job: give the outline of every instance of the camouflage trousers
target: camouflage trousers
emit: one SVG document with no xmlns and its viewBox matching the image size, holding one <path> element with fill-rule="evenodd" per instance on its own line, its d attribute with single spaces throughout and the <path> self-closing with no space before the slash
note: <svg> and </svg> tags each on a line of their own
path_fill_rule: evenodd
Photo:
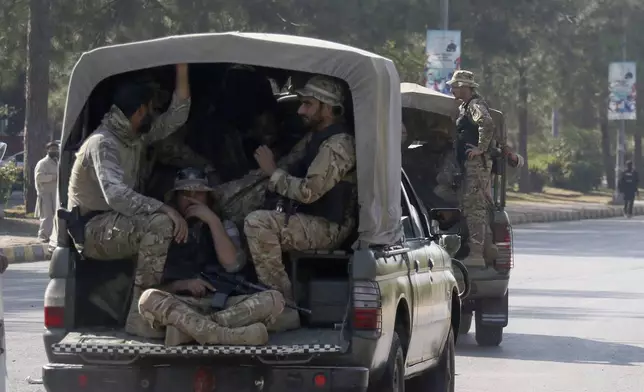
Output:
<svg viewBox="0 0 644 392">
<path fill-rule="evenodd" d="M 195 340 L 202 344 L 223 344 L 244 345 L 249 344 L 258 345 L 265 344 L 268 339 L 266 326 L 272 324 L 284 309 L 284 297 L 274 289 L 249 295 L 232 296 L 227 299 L 224 310 L 213 312 L 210 306 L 212 298 L 208 296 L 201 298 L 174 295 L 160 290 L 150 289 L 144 292 L 138 304 L 139 311 L 145 319 L 156 327 L 161 326 L 167 326 L 166 345 L 174 345 Z M 171 328 L 175 328 L 184 336 L 172 338 L 175 342 L 170 342 L 169 335 Z"/>
<path fill-rule="evenodd" d="M 167 215 L 161 213 L 147 214 L 140 214 L 128 217 L 116 212 L 108 212 L 95 217 L 88 222 L 85 228 L 85 239 L 83 255 L 88 258 L 107 261 L 111 260 L 132 258 L 136 257 L 136 263 L 134 271 L 134 286 L 131 304 L 126 323 L 126 332 L 139 336 L 155 338 L 164 336 L 164 331 L 157 329 L 151 329 L 140 316 L 137 310 L 137 303 L 143 290 L 160 284 L 166 261 L 168 249 L 173 239 L 173 223 Z"/>
<path fill-rule="evenodd" d="M 260 282 L 265 285 L 281 292 L 287 301 L 293 301 L 292 286 L 282 261 L 282 252 L 297 250 L 330 250 L 338 247 L 345 241 L 353 228 L 353 224 L 341 225 L 330 222 L 323 218 L 298 213 L 290 216 L 286 225 L 286 214 L 282 212 L 263 210 L 258 210 L 249 214 L 244 221 L 244 232 L 246 236 L 249 250 Z"/>
<path fill-rule="evenodd" d="M 485 166 L 480 156 L 465 162 L 465 176 L 461 194 L 461 204 L 463 212 L 467 225 L 469 233 L 469 239 L 468 244 L 470 249 L 470 253 L 466 260 L 467 266 L 474 266 L 485 267 L 485 262 L 484 254 L 487 229 L 489 226 L 489 216 L 488 211 L 490 207 L 489 200 L 491 161 L 488 159 Z"/>
</svg>

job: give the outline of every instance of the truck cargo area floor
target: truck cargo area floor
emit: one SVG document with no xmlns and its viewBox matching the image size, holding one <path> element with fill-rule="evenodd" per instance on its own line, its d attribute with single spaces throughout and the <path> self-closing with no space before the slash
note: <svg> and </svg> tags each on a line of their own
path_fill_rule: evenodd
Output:
<svg viewBox="0 0 644 392">
<path fill-rule="evenodd" d="M 328 329 L 317 329 L 301 328 L 296 330 L 270 334 L 270 339 L 267 345 L 261 346 L 209 345 L 187 345 L 166 347 L 161 340 L 139 338 L 121 331 L 101 331 L 69 332 L 62 341 L 52 346 L 53 352 L 57 354 L 107 354 L 153 356 L 173 356 L 244 355 L 283 355 L 329 353 L 344 353 L 348 347 L 348 342 L 343 340 L 340 331 Z"/>
</svg>

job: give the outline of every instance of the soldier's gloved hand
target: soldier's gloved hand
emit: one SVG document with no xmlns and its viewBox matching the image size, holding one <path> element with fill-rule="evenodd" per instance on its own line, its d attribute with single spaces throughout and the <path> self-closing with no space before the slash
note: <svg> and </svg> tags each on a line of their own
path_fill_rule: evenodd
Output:
<svg viewBox="0 0 644 392">
<path fill-rule="evenodd" d="M 216 214 L 207 206 L 203 204 L 197 200 L 190 197 L 185 198 L 193 203 L 187 209 L 185 213 L 185 217 L 186 219 L 194 217 L 197 218 L 206 223 L 209 223 L 218 218 Z"/>
<path fill-rule="evenodd" d="M 201 297 L 205 296 L 209 292 L 216 292 L 215 288 L 208 282 L 204 280 L 200 279 L 189 279 L 175 282 L 174 289 L 179 292 L 190 292 L 192 296 L 197 297 Z"/>
<path fill-rule="evenodd" d="M 177 243 L 184 243 L 187 241 L 188 233 L 188 228 L 186 220 L 173 208 L 167 205 L 163 205 L 161 208 L 161 212 L 165 213 L 173 221 L 174 227 L 174 238 Z"/>
<path fill-rule="evenodd" d="M 483 154 L 483 151 L 478 147 L 468 143 L 466 145 L 468 148 L 466 152 L 468 157 L 468 159 L 472 159 L 477 156 L 479 156 Z"/>
</svg>

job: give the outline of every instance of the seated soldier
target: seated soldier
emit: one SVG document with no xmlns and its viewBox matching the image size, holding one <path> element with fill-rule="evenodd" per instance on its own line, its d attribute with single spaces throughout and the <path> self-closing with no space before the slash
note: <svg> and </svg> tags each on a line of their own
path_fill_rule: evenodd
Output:
<svg viewBox="0 0 644 392">
<path fill-rule="evenodd" d="M 150 289 L 144 292 L 139 303 L 139 312 L 152 323 L 167 326 L 165 344 L 172 346 L 195 340 L 202 344 L 261 345 L 268 341 L 267 325 L 271 325 L 284 308 L 284 298 L 278 291 L 270 290 L 250 295 L 243 295 L 208 282 L 202 275 L 207 273 L 210 280 L 216 277 L 218 273 L 237 274 L 244 278 L 246 258 L 241 246 L 239 231 L 230 221 L 222 221 L 214 211 L 212 191 L 204 173 L 197 169 L 189 168 L 179 172 L 172 189 L 166 197 L 166 202 L 174 206 L 187 219 L 189 226 L 188 242 L 184 243 L 173 243 L 170 248 L 160 289 Z M 221 297 L 215 299 L 215 293 Z"/>
<path fill-rule="evenodd" d="M 137 308 L 138 299 L 144 290 L 159 284 L 167 255 L 168 248 L 173 238 L 180 242 L 185 240 L 187 224 L 177 211 L 159 201 L 142 195 L 139 191 L 137 182 L 142 148 L 175 132 L 187 119 L 190 106 L 190 90 L 188 80 L 188 65 L 176 65 L 176 90 L 170 106 L 166 114 L 156 119 L 151 116 L 150 107 L 153 91 L 146 84 L 129 84 L 120 86 L 115 95 L 113 104 L 96 130 L 84 141 L 76 155 L 68 186 L 68 209 L 78 209 L 81 215 L 81 223 L 84 227 L 84 238 L 74 238 L 76 246 L 85 257 L 96 260 L 135 259 L 133 298 L 125 325 L 126 332 L 143 337 L 153 337 L 164 336 L 164 331 L 151 328 L 140 315 Z M 107 283 L 93 295 L 100 308 L 113 308 L 115 303 L 123 302 L 117 293 L 130 287 L 117 280 Z"/>
<path fill-rule="evenodd" d="M 355 142 L 351 130 L 344 121 L 344 97 L 341 85 L 330 77 L 316 76 L 308 81 L 304 88 L 295 92 L 300 96 L 301 104 L 298 113 L 311 130 L 293 149 L 283 161 L 287 169 L 279 169 L 271 151 L 266 145 L 257 149 L 255 157 L 262 171 L 269 177 L 268 189 L 271 193 L 264 210 L 253 211 L 244 220 L 244 231 L 258 278 L 261 283 L 280 291 L 289 303 L 293 300 L 292 287 L 282 262 L 282 252 L 291 250 L 334 249 L 341 245 L 354 229 L 357 200 L 355 168 L 356 164 Z M 281 329 L 298 328 L 300 323 L 297 311 L 287 308 L 280 319 Z"/>
</svg>

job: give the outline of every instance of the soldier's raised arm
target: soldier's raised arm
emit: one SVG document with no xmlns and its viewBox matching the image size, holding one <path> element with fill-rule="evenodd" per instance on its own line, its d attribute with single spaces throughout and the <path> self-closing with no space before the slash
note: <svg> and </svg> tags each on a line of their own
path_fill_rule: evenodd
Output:
<svg viewBox="0 0 644 392">
<path fill-rule="evenodd" d="M 164 139 L 169 136 L 183 126 L 187 120 L 189 115 L 191 103 L 188 68 L 188 64 L 178 64 L 176 67 L 176 87 L 168 110 L 160 115 L 153 121 L 150 132 L 142 137 L 144 142 L 148 144 Z"/>
<path fill-rule="evenodd" d="M 355 167 L 356 161 L 354 137 L 348 134 L 338 134 L 327 139 L 320 147 L 318 153 L 308 169 L 306 176 L 302 178 L 294 177 L 282 169 L 277 169 L 270 178 L 268 186 L 269 190 L 288 198 L 304 204 L 309 204 L 316 201 L 337 184 Z"/>
<path fill-rule="evenodd" d="M 120 159 L 120 155 L 118 149 L 114 141 L 99 135 L 95 135 L 88 147 L 89 156 L 93 165 L 98 182 L 104 197 L 110 208 L 117 212 L 126 216 L 131 216 L 141 213 L 152 213 L 161 209 L 163 203 L 155 199 L 141 195 L 125 184 L 124 179 L 124 175 Z"/>
</svg>

